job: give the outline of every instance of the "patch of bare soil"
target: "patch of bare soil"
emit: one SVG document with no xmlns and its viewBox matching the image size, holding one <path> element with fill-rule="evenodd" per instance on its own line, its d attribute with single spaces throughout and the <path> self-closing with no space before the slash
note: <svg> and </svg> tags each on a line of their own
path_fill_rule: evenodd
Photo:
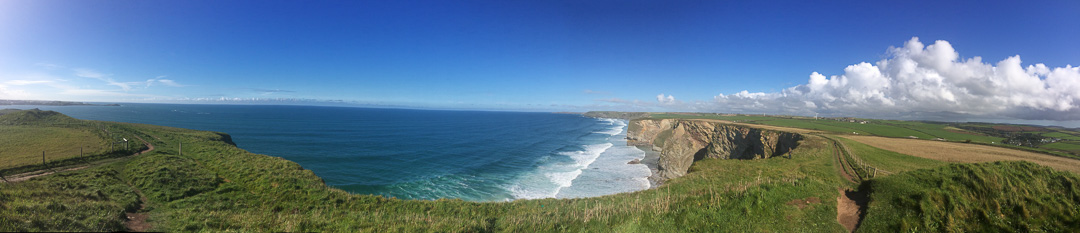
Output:
<svg viewBox="0 0 1080 233">
<path fill-rule="evenodd" d="M 795 199 L 786 203 L 787 205 L 794 206 L 801 210 L 802 209 L 809 207 L 813 204 L 817 204 L 821 203 L 821 199 L 817 197 L 809 197 L 804 200 L 805 199 Z"/>
<path fill-rule="evenodd" d="M 148 213 L 140 212 L 138 211 L 145 209 L 146 207 L 147 200 L 140 190 L 132 186 L 132 187 L 140 197 L 140 204 L 139 209 L 129 212 L 125 213 L 127 219 L 124 224 L 130 231 L 137 232 L 144 232 L 150 229 L 151 225 L 147 221 L 148 217 Z"/>
<path fill-rule="evenodd" d="M 850 232 L 854 232 L 858 227 L 866 213 L 867 204 L 869 199 L 865 191 L 859 192 L 850 190 L 838 189 L 840 195 L 837 199 L 837 221 L 842 225 Z"/>
<path fill-rule="evenodd" d="M 46 172 L 38 171 L 31 172 L 19 174 L 12 176 L 15 178 L 8 179 L 4 178 L 6 182 L 18 182 L 28 180 L 36 177 L 48 175 L 59 172 L 79 170 L 89 167 L 90 166 L 80 166 L 82 167 L 65 168 L 67 169 L 47 171 Z"/>
</svg>

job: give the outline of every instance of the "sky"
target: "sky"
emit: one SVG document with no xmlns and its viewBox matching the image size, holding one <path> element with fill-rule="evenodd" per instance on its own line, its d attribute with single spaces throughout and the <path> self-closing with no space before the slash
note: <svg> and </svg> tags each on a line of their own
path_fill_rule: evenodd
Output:
<svg viewBox="0 0 1080 233">
<path fill-rule="evenodd" d="M 0 98 L 102 102 L 290 104 L 330 104 L 418 108 L 526 111 L 680 111 L 930 119 L 950 119 L 960 117 L 999 117 L 1028 120 L 1080 120 L 1080 5 L 1080 1 L 454 1 L 104 1 L 0 0 Z"/>
</svg>

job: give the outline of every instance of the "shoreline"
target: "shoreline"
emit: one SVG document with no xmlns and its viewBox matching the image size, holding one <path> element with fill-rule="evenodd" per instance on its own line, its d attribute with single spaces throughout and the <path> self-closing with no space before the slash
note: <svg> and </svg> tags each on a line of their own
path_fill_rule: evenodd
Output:
<svg viewBox="0 0 1080 233">
<path fill-rule="evenodd" d="M 652 189 L 656 188 L 664 183 L 665 179 L 661 178 L 659 175 L 658 163 L 660 158 L 660 153 L 652 150 L 651 146 L 637 146 L 633 146 L 645 152 L 645 157 L 639 163 L 646 165 L 650 170 L 651 174 L 647 178 L 650 183 L 650 187 L 647 189 Z"/>
</svg>

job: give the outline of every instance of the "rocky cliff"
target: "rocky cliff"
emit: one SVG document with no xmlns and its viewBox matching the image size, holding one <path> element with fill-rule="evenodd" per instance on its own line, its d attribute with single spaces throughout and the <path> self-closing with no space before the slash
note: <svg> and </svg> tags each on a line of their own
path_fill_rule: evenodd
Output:
<svg viewBox="0 0 1080 233">
<path fill-rule="evenodd" d="M 657 164 L 660 178 L 669 179 L 685 175 L 691 164 L 695 161 L 707 158 L 732 159 L 757 159 L 781 156 L 797 147 L 802 138 L 801 134 L 768 130 L 697 120 L 673 119 L 639 119 L 630 122 L 627 139 L 628 145 L 643 146 L 652 146 L 653 150 L 661 153 Z"/>
</svg>

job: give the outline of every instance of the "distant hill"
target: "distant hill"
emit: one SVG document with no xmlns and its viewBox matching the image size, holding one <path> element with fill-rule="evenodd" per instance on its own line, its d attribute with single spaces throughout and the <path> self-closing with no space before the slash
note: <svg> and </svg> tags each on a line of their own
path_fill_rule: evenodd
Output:
<svg viewBox="0 0 1080 233">
<path fill-rule="evenodd" d="M 0 105 L 35 105 L 58 106 L 68 106 L 89 105 L 94 105 L 90 104 L 81 102 L 56 101 L 37 100 L 0 100 Z"/>
<path fill-rule="evenodd" d="M 0 110 L 0 124 L 5 125 L 30 125 L 68 123 L 79 121 L 76 119 L 54 111 L 45 111 L 37 109 L 26 110 L 8 109 Z"/>
</svg>

